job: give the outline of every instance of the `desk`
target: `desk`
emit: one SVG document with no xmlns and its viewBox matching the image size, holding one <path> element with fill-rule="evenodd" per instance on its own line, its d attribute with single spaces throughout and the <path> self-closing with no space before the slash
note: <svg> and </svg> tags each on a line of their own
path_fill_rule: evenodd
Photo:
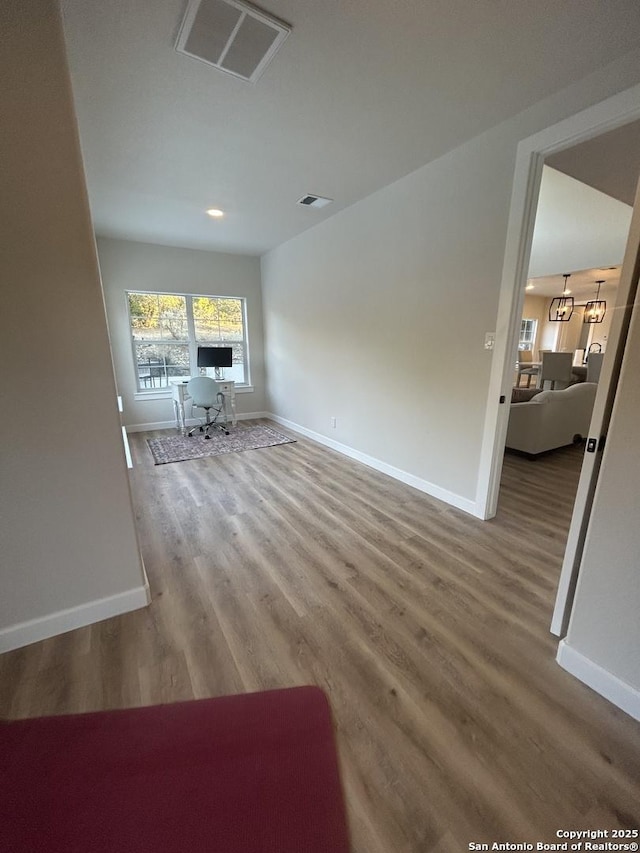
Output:
<svg viewBox="0 0 640 853">
<path fill-rule="evenodd" d="M 169 380 L 172 392 L 172 397 L 176 421 L 176 428 L 184 434 L 186 427 L 184 405 L 186 401 L 190 399 L 187 393 L 187 387 L 188 379 L 178 379 L 174 380 Z M 225 404 L 225 415 L 227 420 L 235 427 L 237 424 L 237 418 L 235 396 L 235 381 L 222 380 L 217 382 L 219 390 L 224 394 Z"/>
</svg>

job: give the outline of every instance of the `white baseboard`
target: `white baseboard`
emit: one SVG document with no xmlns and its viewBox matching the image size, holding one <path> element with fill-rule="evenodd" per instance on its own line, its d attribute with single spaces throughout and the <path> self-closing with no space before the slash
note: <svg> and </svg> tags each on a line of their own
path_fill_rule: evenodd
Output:
<svg viewBox="0 0 640 853">
<path fill-rule="evenodd" d="M 173 428 L 176 429 L 176 424 L 175 420 L 168 420 L 170 421 L 152 422 L 127 425 L 125 427 L 127 434 L 157 430 L 161 430 Z M 189 420 L 185 422 L 189 425 Z"/>
<path fill-rule="evenodd" d="M 2 653 L 82 627 L 147 606 L 151 600 L 149 587 L 145 572 L 145 585 L 108 597 L 88 602 L 78 606 L 53 613 L 46 616 L 20 623 L 0 630 L 0 653 Z"/>
<path fill-rule="evenodd" d="M 556 661 L 565 670 L 635 719 L 640 721 L 640 691 L 620 679 L 574 649 L 566 640 L 562 640 L 559 645 Z"/>
<path fill-rule="evenodd" d="M 270 419 L 294 431 L 396 479 L 476 517 L 483 518 L 475 502 L 447 490 L 343 444 L 288 420 L 268 412 L 237 414 L 238 420 L 250 420 L 262 418 Z M 175 420 L 156 422 L 128 425 L 126 429 L 128 433 L 167 429 L 175 429 Z M 187 419 L 186 426 L 194 426 L 201 422 L 197 419 Z"/>
<path fill-rule="evenodd" d="M 472 515 L 480 518 L 475 501 L 465 498 L 368 455 L 346 445 L 273 414 L 269 413 L 265 416 L 293 431 L 298 433 L 394 478 Z"/>
<path fill-rule="evenodd" d="M 127 434 L 132 433 L 168 429 L 176 429 L 176 422 L 173 420 L 158 422 L 151 422 L 127 425 L 126 430 Z M 237 413 L 237 421 L 248 420 L 271 417 L 267 412 L 257 412 L 253 413 Z M 195 426 L 201 423 L 202 419 L 190 418 L 185 421 L 185 426 Z"/>
</svg>

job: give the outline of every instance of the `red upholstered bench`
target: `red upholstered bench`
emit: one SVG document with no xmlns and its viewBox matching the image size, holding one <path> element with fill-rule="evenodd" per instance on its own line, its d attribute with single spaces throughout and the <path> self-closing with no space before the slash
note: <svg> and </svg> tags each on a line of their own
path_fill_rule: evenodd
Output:
<svg viewBox="0 0 640 853">
<path fill-rule="evenodd" d="M 0 850 L 16 853 L 250 853 L 347 853 L 349 846 L 329 706 L 321 689 L 304 687 L 143 708 L 0 723 Z"/>
</svg>

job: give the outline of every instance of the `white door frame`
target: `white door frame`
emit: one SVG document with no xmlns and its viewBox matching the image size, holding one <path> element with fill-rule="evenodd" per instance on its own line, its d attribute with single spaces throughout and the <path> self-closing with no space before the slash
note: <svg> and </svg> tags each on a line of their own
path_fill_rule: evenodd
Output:
<svg viewBox="0 0 640 853">
<path fill-rule="evenodd" d="M 510 398 L 518 340 L 518 321 L 522 312 L 542 170 L 545 157 L 640 118 L 640 85 L 636 85 L 550 127 L 522 141 L 518 145 L 502 275 L 493 355 L 476 493 L 476 515 L 484 519 L 492 518 L 496 514 L 508 420 Z"/>
<path fill-rule="evenodd" d="M 567 631 L 594 497 L 601 467 L 604 463 L 603 454 L 603 441 L 607 435 L 618 384 L 618 380 L 627 342 L 628 330 L 637 297 L 637 289 L 640 272 L 640 180 L 636 189 L 634 206 L 620 278 L 615 296 L 605 355 L 602 365 L 588 436 L 588 443 L 595 444 L 597 449 L 585 452 L 575 499 L 550 630 L 559 637 L 564 637 Z"/>
</svg>

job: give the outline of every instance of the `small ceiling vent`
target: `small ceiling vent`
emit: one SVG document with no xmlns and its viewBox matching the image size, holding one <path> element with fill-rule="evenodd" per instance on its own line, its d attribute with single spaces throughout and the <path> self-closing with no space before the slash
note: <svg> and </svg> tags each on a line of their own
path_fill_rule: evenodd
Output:
<svg viewBox="0 0 640 853">
<path fill-rule="evenodd" d="M 256 82 L 291 30 L 290 26 L 241 0 L 190 0 L 175 46 L 178 52 L 202 61 L 246 81 Z"/>
<path fill-rule="evenodd" d="M 297 203 L 304 206 L 317 208 L 321 208 L 333 202 L 333 199 L 326 198 L 311 194 L 307 194 L 299 199 Z"/>
</svg>

